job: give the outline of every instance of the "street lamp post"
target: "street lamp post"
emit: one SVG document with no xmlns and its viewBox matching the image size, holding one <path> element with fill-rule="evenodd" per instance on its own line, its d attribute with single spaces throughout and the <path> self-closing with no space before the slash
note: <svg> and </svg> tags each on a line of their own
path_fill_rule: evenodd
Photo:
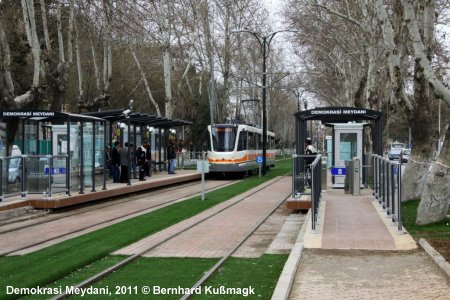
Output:
<svg viewBox="0 0 450 300">
<path fill-rule="evenodd" d="M 263 36 L 253 31 L 245 30 L 232 30 L 231 33 L 237 33 L 244 32 L 252 34 L 258 41 L 260 45 L 263 59 L 263 65 L 262 94 L 262 107 L 263 111 L 262 122 L 263 131 L 262 152 L 263 159 L 262 168 L 262 173 L 265 177 L 267 164 L 266 165 L 267 143 L 267 128 L 266 105 L 266 70 L 266 61 L 268 57 L 270 44 L 273 38 L 277 33 L 282 32 L 299 32 L 296 30 L 281 30 L 271 33 L 267 35 Z"/>
</svg>

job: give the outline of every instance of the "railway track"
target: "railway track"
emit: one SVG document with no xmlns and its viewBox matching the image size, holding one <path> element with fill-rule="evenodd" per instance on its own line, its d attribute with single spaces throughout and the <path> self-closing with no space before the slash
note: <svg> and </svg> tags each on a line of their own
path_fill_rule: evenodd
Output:
<svg viewBox="0 0 450 300">
<path fill-rule="evenodd" d="M 143 248 L 136 253 L 124 259 L 112 266 L 96 274 L 73 287 L 73 290 L 78 290 L 83 288 L 96 282 L 114 272 L 133 262 L 148 252 L 193 228 L 210 219 L 241 203 L 251 196 L 266 189 L 270 189 L 272 185 L 273 185 L 285 177 L 279 177 L 254 189 L 250 192 L 243 193 L 237 198 L 231 202 L 225 204 L 219 209 L 215 210 L 211 210 L 206 214 L 197 220 L 190 222 L 183 226 L 178 230 L 171 233 L 157 242 L 149 246 Z M 204 275 L 190 290 L 194 290 L 195 288 L 199 287 L 219 269 L 227 259 L 241 247 L 244 242 L 248 240 L 251 235 L 274 213 L 285 200 L 283 199 L 277 202 L 267 215 L 258 221 L 244 237 L 237 241 L 230 251 L 229 251 L 210 269 Z M 63 293 L 53 298 L 55 300 L 69 297 L 72 295 L 65 293 Z M 186 294 L 180 299 L 187 299 L 193 295 Z"/>
<path fill-rule="evenodd" d="M 187 193 L 179 197 L 175 197 L 169 200 L 158 203 L 154 203 L 144 207 L 139 207 L 139 208 L 117 216 L 101 220 L 101 221 L 79 227 L 75 230 L 58 234 L 48 238 L 42 239 L 37 242 L 31 243 L 24 246 L 18 247 L 4 251 L 0 251 L 0 255 L 10 255 L 21 254 L 28 249 L 32 249 L 53 241 L 59 241 L 64 238 L 84 232 L 94 228 L 98 228 L 104 226 L 146 213 L 157 208 L 160 208 L 168 205 L 199 194 L 199 191 Z M 103 210 L 106 208 L 112 208 L 117 207 L 119 210 L 121 205 L 128 205 L 135 201 L 138 201 L 156 194 L 161 195 L 161 193 L 169 194 L 176 190 L 185 189 L 189 187 L 198 186 L 198 182 L 196 183 L 185 184 L 174 187 L 158 189 L 160 190 L 137 195 L 129 199 L 116 201 L 113 203 L 104 203 L 93 206 L 84 207 L 79 210 L 70 212 L 64 215 L 31 224 L 6 230 L 0 231 L 0 240 L 7 234 L 12 234 L 19 235 L 21 230 L 26 230 L 35 226 L 44 225 L 48 223 L 60 221 L 67 218 L 76 217 L 83 218 L 83 214 L 90 214 L 97 210 Z M 217 181 L 221 184 L 205 189 L 209 191 L 235 183 L 235 181 Z"/>
</svg>

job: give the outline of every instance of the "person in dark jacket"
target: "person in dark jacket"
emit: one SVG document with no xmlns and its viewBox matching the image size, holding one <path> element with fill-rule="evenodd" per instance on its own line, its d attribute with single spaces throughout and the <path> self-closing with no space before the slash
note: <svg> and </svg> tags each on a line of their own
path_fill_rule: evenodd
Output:
<svg viewBox="0 0 450 300">
<path fill-rule="evenodd" d="M 312 144 L 312 140 L 309 138 L 307 138 L 305 142 L 305 155 L 309 155 L 310 156 L 305 158 L 306 171 L 308 174 L 307 181 L 309 186 L 311 187 L 312 182 L 311 175 L 311 165 L 314 161 L 318 153 L 316 149 Z"/>
<path fill-rule="evenodd" d="M 130 160 L 129 159 L 129 155 L 128 151 L 130 150 L 128 148 L 130 143 L 126 142 L 124 147 L 119 150 L 120 158 L 121 173 L 120 174 L 120 182 L 125 183 L 129 182 L 128 181 L 129 164 Z"/>
<path fill-rule="evenodd" d="M 168 146 L 167 151 L 168 167 L 168 173 L 171 174 L 176 174 L 174 171 L 175 166 L 176 156 L 175 144 L 171 141 Z"/>
<path fill-rule="evenodd" d="M 114 183 L 119 183 L 120 181 L 120 156 L 119 152 L 120 148 L 120 142 L 118 141 L 117 140 L 114 144 L 114 148 L 113 148 L 111 153 L 112 165 L 113 172 L 112 174 Z"/>
</svg>

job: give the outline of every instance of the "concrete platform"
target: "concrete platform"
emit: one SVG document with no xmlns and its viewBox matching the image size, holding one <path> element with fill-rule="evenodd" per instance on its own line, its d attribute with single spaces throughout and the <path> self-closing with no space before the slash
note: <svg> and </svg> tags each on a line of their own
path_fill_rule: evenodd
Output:
<svg viewBox="0 0 450 300">
<path fill-rule="evenodd" d="M 94 201 L 106 199 L 132 193 L 140 192 L 174 184 L 196 180 L 200 180 L 202 175 L 193 170 L 177 170 L 177 174 L 158 173 L 146 178 L 146 181 L 140 181 L 136 179 L 131 179 L 131 186 L 124 183 L 112 183 L 112 181 L 107 181 L 106 190 L 102 190 L 102 187 L 96 187 L 96 191 L 92 193 L 90 188 L 86 188 L 84 195 L 72 190 L 72 196 L 69 196 L 64 193 L 56 193 L 46 199 L 43 195 L 35 194 L 30 194 L 23 198 L 19 196 L 4 199 L 4 202 L 0 202 L 0 212 L 17 208 L 30 206 L 34 208 L 43 209 L 55 209 L 84 203 Z"/>
<path fill-rule="evenodd" d="M 404 228 L 401 232 L 398 232 L 396 224 L 391 222 L 391 218 L 387 216 L 373 196 L 371 190 L 362 190 L 361 196 L 356 196 L 345 194 L 343 189 L 328 189 L 327 193 L 322 194 L 322 198 L 318 222 L 316 226 L 316 232 L 312 232 L 310 219 L 305 235 L 304 244 L 305 248 L 338 249 L 384 250 L 408 250 L 417 249 L 417 244 Z"/>
</svg>

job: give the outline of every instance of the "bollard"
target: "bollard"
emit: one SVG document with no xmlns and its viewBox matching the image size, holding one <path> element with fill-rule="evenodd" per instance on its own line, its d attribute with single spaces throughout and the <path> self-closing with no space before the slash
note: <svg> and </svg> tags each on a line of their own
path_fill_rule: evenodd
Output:
<svg viewBox="0 0 450 300">
<path fill-rule="evenodd" d="M 353 170 L 352 175 L 352 184 L 351 182 L 352 190 L 352 195 L 357 196 L 361 195 L 360 194 L 360 159 L 356 157 L 354 157 L 352 163 Z"/>
</svg>

